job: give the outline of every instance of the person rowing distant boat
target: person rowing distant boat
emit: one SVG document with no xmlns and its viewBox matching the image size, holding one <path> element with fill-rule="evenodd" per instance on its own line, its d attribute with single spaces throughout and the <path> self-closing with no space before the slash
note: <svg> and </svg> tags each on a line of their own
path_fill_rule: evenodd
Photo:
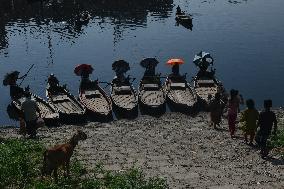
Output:
<svg viewBox="0 0 284 189">
<path fill-rule="evenodd" d="M 178 15 L 182 14 L 180 6 L 178 4 L 178 7 L 176 9 L 176 15 Z"/>
</svg>

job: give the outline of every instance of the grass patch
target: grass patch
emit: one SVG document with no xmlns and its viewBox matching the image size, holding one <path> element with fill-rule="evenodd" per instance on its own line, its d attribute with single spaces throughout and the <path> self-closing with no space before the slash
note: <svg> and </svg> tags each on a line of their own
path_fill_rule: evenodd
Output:
<svg viewBox="0 0 284 189">
<path fill-rule="evenodd" d="M 141 170 L 134 168 L 122 172 L 106 171 L 101 164 L 97 165 L 94 170 L 87 172 L 84 166 L 77 160 L 73 160 L 71 163 L 71 174 L 69 178 L 66 178 L 59 174 L 59 179 L 57 183 L 54 182 L 53 178 L 49 177 L 44 179 L 41 178 L 41 171 L 43 156 L 44 146 L 39 142 L 31 140 L 26 140 L 10 139 L 1 141 L 0 146 L 0 188 L 30 188 L 53 189 L 70 189 L 74 188 L 85 189 L 119 189 L 123 188 L 128 189 L 160 189 L 169 188 L 165 180 L 160 178 L 146 178 Z"/>
<path fill-rule="evenodd" d="M 280 129 L 282 130 L 278 131 L 277 135 L 272 135 L 270 139 L 269 145 L 270 149 L 275 148 L 284 149 L 284 129 Z M 284 159 L 284 152 L 283 150 L 279 150 L 281 151 L 279 152 L 283 159 Z"/>
</svg>

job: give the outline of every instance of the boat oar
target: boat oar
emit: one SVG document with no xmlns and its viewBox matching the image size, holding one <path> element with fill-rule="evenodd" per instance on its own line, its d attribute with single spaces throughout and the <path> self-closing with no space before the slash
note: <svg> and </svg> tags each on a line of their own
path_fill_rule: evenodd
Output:
<svg viewBox="0 0 284 189">
<path fill-rule="evenodd" d="M 28 71 L 26 73 L 25 75 L 24 73 L 24 77 L 23 77 L 21 82 L 20 82 L 19 86 L 21 86 L 21 85 L 25 79 L 27 75 L 34 66 L 34 64 L 32 64 Z"/>
</svg>

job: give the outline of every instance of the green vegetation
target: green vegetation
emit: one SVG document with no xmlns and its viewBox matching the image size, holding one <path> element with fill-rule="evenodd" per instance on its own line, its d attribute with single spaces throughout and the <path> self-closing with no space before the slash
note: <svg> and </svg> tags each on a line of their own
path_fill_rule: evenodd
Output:
<svg viewBox="0 0 284 189">
<path fill-rule="evenodd" d="M 105 171 L 102 165 L 97 165 L 94 170 L 87 172 L 80 162 L 76 160 L 72 160 L 71 170 L 71 174 L 69 178 L 64 178 L 62 171 L 61 172 L 60 178 L 56 184 L 53 178 L 49 177 L 43 179 L 41 178 L 42 156 L 44 149 L 43 145 L 38 142 L 30 140 L 20 140 L 12 139 L 10 140 L 5 140 L 0 143 L 0 188 L 30 188 L 67 189 L 71 188 L 94 189 L 99 189 L 103 188 L 108 189 L 117 189 L 121 188 L 132 189 L 136 188 L 143 189 L 159 189 L 168 188 L 165 180 L 158 178 L 151 178 L 147 179 L 143 173 L 138 169 L 133 168 L 124 172 Z"/>
<path fill-rule="evenodd" d="M 283 148 L 284 150 L 284 129 L 280 130 L 277 134 L 278 135 L 272 135 L 270 143 L 270 147 L 273 148 Z M 284 153 L 283 151 L 281 155 L 284 157 Z"/>
</svg>

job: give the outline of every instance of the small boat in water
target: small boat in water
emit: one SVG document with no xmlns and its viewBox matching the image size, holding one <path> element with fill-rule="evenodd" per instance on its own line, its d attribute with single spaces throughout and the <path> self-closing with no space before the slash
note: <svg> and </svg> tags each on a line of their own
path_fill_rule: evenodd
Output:
<svg viewBox="0 0 284 189">
<path fill-rule="evenodd" d="M 34 94 L 29 92 L 31 94 L 31 98 L 36 102 L 39 109 L 39 112 L 37 112 L 38 116 L 40 114 L 45 123 L 45 125 L 50 126 L 58 126 L 59 124 L 59 115 L 54 106 L 46 101 L 40 97 Z M 20 98 L 12 100 L 12 103 L 19 113 L 21 110 L 21 106 L 25 99 L 25 97 L 20 97 Z"/>
<path fill-rule="evenodd" d="M 111 95 L 110 96 L 113 104 L 113 108 L 115 113 L 117 117 L 126 118 L 132 118 L 137 116 L 138 114 L 138 101 L 137 94 L 133 86 L 130 81 L 129 77 L 125 78 L 124 73 L 129 70 L 129 64 L 123 60 L 118 60 L 120 61 L 115 61 L 113 64 L 113 68 L 116 72 L 116 77 L 112 80 L 111 85 L 110 91 Z"/>
<path fill-rule="evenodd" d="M 175 21 L 176 19 L 177 23 L 182 25 L 186 28 L 192 30 L 193 25 L 192 23 L 192 19 L 191 15 L 187 14 L 182 12 L 183 13 L 177 14 L 176 13 Z"/>
<path fill-rule="evenodd" d="M 57 83 L 56 84 L 52 83 L 51 82 L 51 77 L 49 77 L 49 81 L 46 90 L 46 95 L 48 99 L 48 100 L 57 110 L 59 114 L 61 121 L 68 123 L 72 123 L 81 122 L 85 121 L 85 109 L 81 103 L 71 94 L 67 91 L 65 87 L 61 86 Z"/>
<path fill-rule="evenodd" d="M 79 98 L 80 102 L 84 105 L 88 112 L 89 113 L 96 116 L 98 118 L 110 118 L 112 115 L 112 104 L 111 100 L 105 92 L 99 85 L 98 81 L 92 81 L 88 80 L 90 81 L 82 81 L 79 90 Z"/>
<path fill-rule="evenodd" d="M 138 90 L 138 96 L 141 114 L 145 114 L 158 115 L 164 112 L 165 112 L 166 106 L 165 107 L 166 97 L 163 88 L 161 84 L 160 76 L 155 73 L 155 67 L 157 66 L 158 62 L 155 58 L 147 58 L 143 60 L 140 63 L 142 67 L 146 68 L 144 75 L 140 82 Z"/>
</svg>

